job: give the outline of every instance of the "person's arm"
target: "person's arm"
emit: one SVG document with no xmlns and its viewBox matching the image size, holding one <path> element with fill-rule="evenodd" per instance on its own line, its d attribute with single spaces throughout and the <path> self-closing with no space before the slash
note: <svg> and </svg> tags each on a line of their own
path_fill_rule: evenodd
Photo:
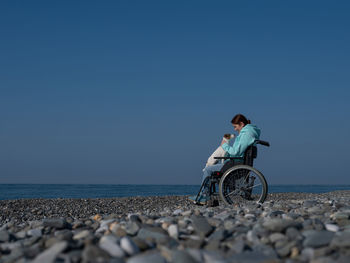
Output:
<svg viewBox="0 0 350 263">
<path fill-rule="evenodd" d="M 240 153 L 242 152 L 241 147 L 241 145 L 240 144 L 235 142 L 233 145 L 234 146 L 231 146 L 227 143 L 222 144 L 222 146 L 221 146 L 223 150 L 229 154 L 230 156 L 235 157 L 241 157 Z"/>
<path fill-rule="evenodd" d="M 224 150 L 230 154 L 230 156 L 235 157 L 243 157 L 244 155 L 244 153 L 248 146 L 250 146 L 255 140 L 256 139 L 249 134 L 249 133 L 244 132 L 238 137 L 240 137 L 238 142 L 236 138 L 236 140 L 232 147 L 227 143 L 223 143 L 221 146 Z"/>
</svg>

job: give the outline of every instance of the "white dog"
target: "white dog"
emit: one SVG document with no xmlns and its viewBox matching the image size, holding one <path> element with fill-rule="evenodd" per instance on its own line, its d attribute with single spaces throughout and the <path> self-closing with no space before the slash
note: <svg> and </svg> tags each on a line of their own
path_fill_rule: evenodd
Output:
<svg viewBox="0 0 350 263">
<path fill-rule="evenodd" d="M 218 159 L 214 159 L 214 157 L 224 157 L 226 153 L 222 148 L 223 147 L 219 146 L 208 159 L 205 167 L 216 164 L 219 160 Z M 236 136 L 233 134 L 225 134 L 223 138 L 226 142 L 228 142 Z"/>
</svg>

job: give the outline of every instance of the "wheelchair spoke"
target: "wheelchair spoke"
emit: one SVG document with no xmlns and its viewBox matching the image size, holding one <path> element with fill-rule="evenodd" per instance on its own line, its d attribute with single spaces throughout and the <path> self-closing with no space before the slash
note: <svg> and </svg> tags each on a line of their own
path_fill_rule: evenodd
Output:
<svg viewBox="0 0 350 263">
<path fill-rule="evenodd" d="M 248 172 L 244 179 L 245 182 L 248 178 L 250 174 L 250 172 Z"/>
<path fill-rule="evenodd" d="M 248 189 L 250 189 L 261 185 L 263 184 L 259 184 L 245 188 Z"/>
<path fill-rule="evenodd" d="M 225 195 L 225 197 L 231 196 L 231 195 L 235 194 L 236 195 L 237 194 L 236 190 L 234 191 L 232 191 L 232 192 Z"/>
</svg>

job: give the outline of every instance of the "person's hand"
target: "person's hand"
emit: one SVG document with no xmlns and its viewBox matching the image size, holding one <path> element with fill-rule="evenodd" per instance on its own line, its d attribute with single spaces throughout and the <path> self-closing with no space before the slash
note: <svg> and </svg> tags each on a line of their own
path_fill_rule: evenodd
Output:
<svg viewBox="0 0 350 263">
<path fill-rule="evenodd" d="M 228 141 L 226 141 L 223 139 L 220 145 L 221 145 L 227 142 Z"/>
</svg>

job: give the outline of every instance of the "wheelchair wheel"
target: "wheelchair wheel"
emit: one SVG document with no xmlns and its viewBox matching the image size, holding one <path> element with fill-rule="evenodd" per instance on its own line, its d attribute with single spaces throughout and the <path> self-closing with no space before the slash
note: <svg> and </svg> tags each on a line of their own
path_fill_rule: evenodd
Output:
<svg viewBox="0 0 350 263">
<path fill-rule="evenodd" d="M 220 181 L 219 186 L 219 191 L 220 197 L 227 205 L 231 205 L 244 202 L 250 202 L 263 203 L 265 200 L 267 195 L 268 187 L 266 180 L 261 172 L 252 167 L 248 165 L 236 165 L 226 171 L 223 175 Z"/>
</svg>

